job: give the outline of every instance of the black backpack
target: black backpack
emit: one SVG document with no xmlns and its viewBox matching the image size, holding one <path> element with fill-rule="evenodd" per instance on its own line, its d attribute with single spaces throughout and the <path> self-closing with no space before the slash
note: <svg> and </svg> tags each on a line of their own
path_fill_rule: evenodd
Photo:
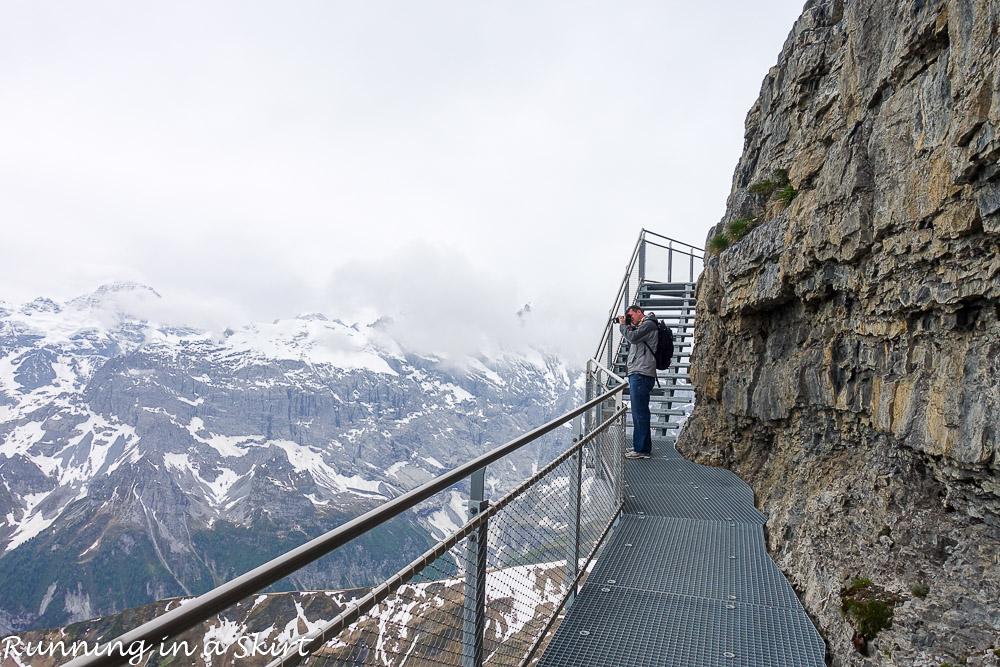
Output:
<svg viewBox="0 0 1000 667">
<path fill-rule="evenodd" d="M 664 370 L 669 369 L 674 351 L 673 335 L 672 331 L 664 322 L 657 320 L 657 345 L 655 353 L 646 342 L 647 347 L 654 356 L 657 370 Z"/>
</svg>

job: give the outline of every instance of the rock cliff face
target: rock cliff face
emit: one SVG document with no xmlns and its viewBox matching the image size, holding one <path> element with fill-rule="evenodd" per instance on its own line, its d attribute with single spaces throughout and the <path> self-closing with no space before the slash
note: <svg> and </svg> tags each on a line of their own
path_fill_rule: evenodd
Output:
<svg viewBox="0 0 1000 667">
<path fill-rule="evenodd" d="M 698 401 L 677 446 L 697 460 L 731 466 L 755 488 L 759 505 L 769 516 L 769 546 L 829 643 L 832 665 L 883 665 L 1000 664 L 1000 331 L 1000 3 L 988 0 L 816 0 L 807 3 L 747 118 L 745 150 L 735 173 L 726 215 L 712 236 L 737 219 L 757 218 L 757 226 L 708 262 L 698 287 L 698 333 L 691 367 Z M 841 614 L 843 592 L 859 577 L 871 579 L 873 593 L 895 607 L 892 625 L 864 643 L 856 624 Z M 757 186 L 786 169 L 792 193 L 788 207 Z"/>
</svg>

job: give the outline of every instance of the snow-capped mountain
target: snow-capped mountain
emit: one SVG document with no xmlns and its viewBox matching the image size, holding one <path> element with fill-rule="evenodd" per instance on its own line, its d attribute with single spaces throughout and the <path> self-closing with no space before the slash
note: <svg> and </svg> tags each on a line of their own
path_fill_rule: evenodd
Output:
<svg viewBox="0 0 1000 667">
<path fill-rule="evenodd" d="M 577 375 L 556 357 L 530 350 L 448 361 L 402 348 L 384 322 L 352 326 L 314 314 L 218 332 L 158 322 L 152 317 L 160 297 L 153 289 L 133 283 L 114 283 L 63 304 L 43 298 L 18 306 L 0 304 L 0 633 L 58 625 L 115 612 L 168 596 L 198 594 L 568 409 L 581 398 Z M 278 588 L 339 588 L 362 585 L 393 570 L 463 519 L 464 499 L 456 489 L 307 568 Z M 528 475 L 535 466 L 569 444 L 568 431 L 489 469 L 488 480 L 497 492 Z"/>
</svg>

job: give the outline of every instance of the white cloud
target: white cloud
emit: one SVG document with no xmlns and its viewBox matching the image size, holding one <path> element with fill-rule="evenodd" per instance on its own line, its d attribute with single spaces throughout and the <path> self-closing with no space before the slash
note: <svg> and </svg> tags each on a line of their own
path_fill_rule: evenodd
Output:
<svg viewBox="0 0 1000 667">
<path fill-rule="evenodd" d="M 380 257 L 375 261 L 354 261 L 336 270 L 328 285 L 326 311 L 346 321 L 369 322 L 379 318 L 389 318 L 386 327 L 393 337 L 411 351 L 455 358 L 530 346 L 559 353 L 572 363 L 582 365 L 598 342 L 603 313 L 580 322 L 581 312 L 607 310 L 600 302 L 580 303 L 571 290 L 552 290 L 525 280 L 514 268 L 504 271 L 477 265 L 459 251 L 417 243 L 393 255 Z"/>
<path fill-rule="evenodd" d="M 554 318 L 564 318 L 572 340 L 596 338 L 635 238 L 643 226 L 698 245 L 722 214 L 742 142 L 743 120 L 801 7 L 801 0 L 747 3 L 742 0 L 602 2 L 410 2 L 379 0 L 355 4 L 307 0 L 290 5 L 229 0 L 121 3 L 5 3 L 0 8 L 0 214 L 4 222 L 0 297 L 16 303 L 42 294 L 64 300 L 109 280 L 134 279 L 205 312 L 267 320 L 325 307 L 330 276 L 351 281 L 349 266 L 399 256 L 415 244 L 447 249 L 453 268 L 463 267 L 494 302 L 472 298 L 473 322 L 534 301 L 550 330 Z M 437 322 L 440 303 L 428 295 L 405 301 L 428 309 L 427 326 Z M 445 267 L 433 268 L 436 284 L 448 284 Z M 454 345 L 476 337 L 459 327 Z"/>
</svg>

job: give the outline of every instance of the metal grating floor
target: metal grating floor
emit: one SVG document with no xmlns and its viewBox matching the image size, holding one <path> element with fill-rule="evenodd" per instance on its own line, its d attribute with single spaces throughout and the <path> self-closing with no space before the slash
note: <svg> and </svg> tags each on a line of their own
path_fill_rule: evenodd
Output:
<svg viewBox="0 0 1000 667">
<path fill-rule="evenodd" d="M 599 583 L 622 588 L 683 595 L 729 602 L 733 601 L 794 608 L 800 604 L 794 592 L 765 550 L 762 528 L 758 525 L 652 517 L 642 521 L 633 516 L 625 516 L 615 530 L 616 536 L 606 549 L 592 571 L 591 578 Z"/>
<path fill-rule="evenodd" d="M 742 666 L 823 667 L 826 647 L 786 579 L 766 552 L 763 530 L 766 517 L 754 507 L 752 490 L 732 472 L 687 462 L 666 442 L 654 438 L 654 459 L 626 461 L 626 503 L 624 513 L 576 600 L 567 613 L 538 664 L 553 667 L 643 666 L 726 667 Z"/>
<path fill-rule="evenodd" d="M 620 590 L 607 586 L 600 587 L 588 584 L 560 626 L 538 664 L 556 667 L 584 667 L 663 666 L 690 667 L 823 666 L 825 647 L 808 617 L 800 610 L 734 603 L 678 595 L 636 591 L 624 596 Z"/>
</svg>

